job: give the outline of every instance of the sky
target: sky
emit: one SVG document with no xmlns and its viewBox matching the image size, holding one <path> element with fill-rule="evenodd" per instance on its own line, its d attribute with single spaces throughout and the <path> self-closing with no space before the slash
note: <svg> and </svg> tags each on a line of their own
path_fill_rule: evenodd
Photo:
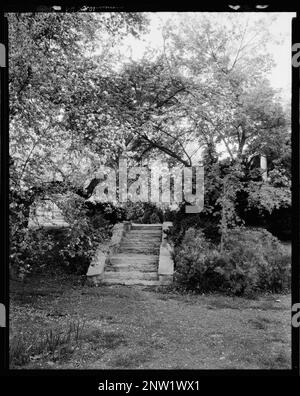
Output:
<svg viewBox="0 0 300 396">
<path fill-rule="evenodd" d="M 294 13 L 282 13 L 279 17 L 277 22 L 270 26 L 271 32 L 283 39 L 283 43 L 279 45 L 272 43 L 268 44 L 271 52 L 274 54 L 276 65 L 271 74 L 270 79 L 271 83 L 275 88 L 279 88 L 283 89 L 283 94 L 284 98 L 290 97 L 291 81 L 291 22 L 292 18 L 297 14 Z"/>
</svg>

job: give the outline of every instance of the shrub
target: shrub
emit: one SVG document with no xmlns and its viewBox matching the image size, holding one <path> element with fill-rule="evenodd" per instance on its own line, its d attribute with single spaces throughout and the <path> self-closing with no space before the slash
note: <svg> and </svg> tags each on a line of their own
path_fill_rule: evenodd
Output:
<svg viewBox="0 0 300 396">
<path fill-rule="evenodd" d="M 143 216 L 144 212 L 144 206 L 142 202 L 135 202 L 129 201 L 125 203 L 124 208 L 126 220 L 132 221 L 136 222 L 137 221 Z"/>
<path fill-rule="evenodd" d="M 167 206 L 164 210 L 163 217 L 165 218 L 162 220 L 166 221 L 170 221 L 172 222 L 176 221 L 177 213 L 178 215 L 178 210 L 175 210 L 168 207 Z"/>
<path fill-rule="evenodd" d="M 168 235 L 176 247 L 181 244 L 187 230 L 191 227 L 202 231 L 204 235 L 210 242 L 217 243 L 220 241 L 219 226 L 219 220 L 217 216 L 213 217 L 199 213 L 201 214 L 187 214 L 185 211 L 185 206 L 181 206 L 180 210 L 175 214 L 173 214 L 173 227 L 169 230 Z"/>
<path fill-rule="evenodd" d="M 267 231 L 260 229 L 247 229 L 243 228 L 231 230 L 226 235 L 223 252 L 215 248 L 206 240 L 202 231 L 191 228 L 186 232 L 181 245 L 175 249 L 175 262 L 178 281 L 189 288 L 203 292 L 214 291 L 222 291 L 237 295 L 250 295 L 259 291 L 265 291 L 280 292 L 288 289 L 290 285 L 290 258 L 278 240 Z"/>
<path fill-rule="evenodd" d="M 219 274 L 213 271 L 214 260 L 211 259 L 219 253 L 216 250 L 212 249 L 209 243 L 205 238 L 203 232 L 190 227 L 187 231 L 184 237 L 181 245 L 176 247 L 174 253 L 175 263 L 175 267 L 179 282 L 184 284 L 189 288 L 196 290 L 207 291 L 215 289 L 215 283 L 218 283 Z"/>
<path fill-rule="evenodd" d="M 152 213 L 150 217 L 149 222 L 152 224 L 159 223 L 161 222 L 160 219 L 156 213 Z"/>
<path fill-rule="evenodd" d="M 128 201 L 123 207 L 125 213 L 125 217 L 124 219 L 138 223 L 143 223 L 147 224 L 152 223 L 159 223 L 163 222 L 164 217 L 163 215 L 163 211 L 154 204 L 146 202 L 136 202 Z"/>
<path fill-rule="evenodd" d="M 229 255 L 232 263 L 237 267 L 242 269 L 245 274 L 246 281 L 252 282 L 255 287 L 261 290 L 267 290 L 275 292 L 279 292 L 289 288 L 290 280 L 290 273 L 291 257 L 288 256 L 280 241 L 265 229 L 237 229 L 229 232 L 225 240 L 225 249 Z"/>
<path fill-rule="evenodd" d="M 61 202 L 61 207 L 70 226 L 66 231 L 63 245 L 60 251 L 60 254 L 63 259 L 65 269 L 69 272 L 80 274 L 85 274 L 88 268 L 95 251 L 98 244 L 103 242 L 110 234 L 111 226 L 104 216 L 98 213 L 96 216 L 90 216 L 85 204 L 84 199 L 75 195 L 73 195 Z"/>
<path fill-rule="evenodd" d="M 275 236 L 281 240 L 291 240 L 292 234 L 292 212 L 291 207 L 281 207 L 277 209 L 273 209 L 271 213 L 267 210 L 263 210 L 257 207 L 251 207 L 240 211 L 240 214 L 246 225 L 250 227 L 264 227 L 269 231 Z"/>
<path fill-rule="evenodd" d="M 142 217 L 142 222 L 146 224 L 149 224 L 155 222 L 150 220 L 152 216 L 156 223 L 162 223 L 164 218 L 163 213 L 163 211 L 154 204 L 150 203 L 144 203 L 144 213 Z"/>
<path fill-rule="evenodd" d="M 285 208 L 275 209 L 270 215 L 266 216 L 266 220 L 267 228 L 273 235 L 282 240 L 291 240 L 292 236 L 292 210 L 290 206 L 289 208 Z"/>
<path fill-rule="evenodd" d="M 32 230 L 25 228 L 19 230 L 17 235 L 15 234 L 11 240 L 10 249 L 10 266 L 11 274 L 14 278 L 17 277 L 22 279 L 29 274 L 39 269 L 43 269 L 49 262 L 51 259 L 53 262 L 53 250 L 56 245 L 53 235 L 44 229 Z"/>
<path fill-rule="evenodd" d="M 114 224 L 121 221 L 126 220 L 126 211 L 124 207 L 118 206 L 115 205 L 110 202 L 101 202 L 93 203 L 88 201 L 84 203 L 85 208 L 87 208 L 87 215 L 92 218 L 99 216 L 103 219 L 111 224 Z"/>
<path fill-rule="evenodd" d="M 18 227 L 22 222 L 11 222 L 10 232 L 11 236 L 10 253 L 10 259 L 11 273 L 12 277 L 17 277 L 22 278 L 30 273 L 40 271 L 46 268 L 52 271 L 62 270 L 70 273 L 85 274 L 98 244 L 104 241 L 110 235 L 111 225 L 102 213 L 91 213 L 90 209 L 86 206 L 84 198 L 80 197 L 75 194 L 71 194 L 61 197 L 57 202 L 70 226 L 65 228 L 51 228 L 29 229 L 26 227 Z"/>
</svg>

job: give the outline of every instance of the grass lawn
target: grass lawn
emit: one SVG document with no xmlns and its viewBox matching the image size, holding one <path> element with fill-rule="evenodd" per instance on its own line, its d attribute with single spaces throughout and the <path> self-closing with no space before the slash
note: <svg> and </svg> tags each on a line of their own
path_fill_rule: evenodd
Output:
<svg viewBox="0 0 300 396">
<path fill-rule="evenodd" d="M 82 284 L 80 277 L 47 277 L 36 276 L 24 283 L 11 282 L 10 328 L 11 344 L 11 368 L 40 369 L 124 369 L 128 368 L 153 369 L 287 369 L 291 368 L 290 309 L 290 295 L 265 295 L 253 300 L 215 294 L 207 295 L 180 294 L 172 290 L 167 291 L 138 287 L 115 286 L 91 287 Z"/>
</svg>

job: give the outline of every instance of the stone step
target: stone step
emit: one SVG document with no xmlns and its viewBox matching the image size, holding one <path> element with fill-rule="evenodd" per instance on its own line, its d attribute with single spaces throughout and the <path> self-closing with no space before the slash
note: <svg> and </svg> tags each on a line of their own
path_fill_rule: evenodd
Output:
<svg viewBox="0 0 300 396">
<path fill-rule="evenodd" d="M 147 235 L 140 233 L 133 234 L 129 233 L 125 235 L 124 238 L 129 238 L 146 239 L 151 239 L 149 240 L 156 239 L 161 239 L 162 237 L 162 235 L 160 234 L 155 234 Z"/>
<path fill-rule="evenodd" d="M 157 255 L 158 257 L 159 252 L 159 248 L 148 248 L 126 247 L 122 247 L 124 248 L 120 248 L 119 253 L 128 254 L 142 254 Z"/>
<path fill-rule="evenodd" d="M 161 235 L 157 236 L 144 236 L 139 234 L 135 235 L 127 234 L 128 235 L 124 236 L 122 240 L 126 240 L 124 239 L 131 240 L 136 240 L 153 241 L 161 241 Z"/>
<path fill-rule="evenodd" d="M 156 242 L 150 243 L 146 241 L 138 241 L 140 242 L 134 241 L 129 240 L 127 241 L 122 241 L 122 244 L 121 242 L 120 247 L 125 246 L 130 246 L 145 247 L 160 246 L 160 243 L 154 243 Z"/>
<path fill-rule="evenodd" d="M 127 235 L 135 236 L 152 237 L 158 237 L 162 235 L 161 231 L 158 232 L 154 231 L 145 231 L 139 230 L 141 231 L 131 231 L 126 234 Z"/>
<path fill-rule="evenodd" d="M 139 271 L 144 273 L 145 272 L 153 272 L 157 273 L 158 267 L 158 263 L 148 264 L 143 264 L 143 265 L 135 263 L 127 264 L 121 263 L 123 264 L 113 264 L 113 266 L 109 266 L 109 264 L 106 268 L 107 273 L 116 272 Z"/>
<path fill-rule="evenodd" d="M 135 247 L 139 249 L 144 249 L 142 248 L 149 249 L 149 248 L 152 249 L 152 248 L 156 249 L 160 247 L 160 244 L 155 244 L 139 243 L 135 243 L 127 242 L 120 245 L 120 249 L 129 247 L 130 248 L 135 248 Z"/>
<path fill-rule="evenodd" d="M 143 242 L 127 241 L 123 241 L 120 245 L 120 247 L 131 246 L 136 246 L 140 248 L 141 247 L 159 247 L 160 245 L 160 243 L 151 243 Z"/>
<path fill-rule="evenodd" d="M 143 250 L 142 252 L 142 250 L 126 249 L 125 251 L 125 249 L 120 253 L 127 254 L 141 254 L 148 253 L 152 255 L 158 253 L 154 250 L 151 250 L 147 251 Z M 158 254 L 157 255 L 158 257 Z"/>
<path fill-rule="evenodd" d="M 135 233 L 152 234 L 158 234 L 162 233 L 162 229 L 157 228 L 151 229 L 143 229 L 131 228 L 130 233 Z"/>
<path fill-rule="evenodd" d="M 160 224 L 139 224 L 135 223 L 131 225 L 131 230 L 145 230 L 149 231 L 154 230 L 162 230 L 162 225 Z"/>
<path fill-rule="evenodd" d="M 162 237 L 160 233 L 158 234 L 150 234 L 146 235 L 142 233 L 137 233 L 135 234 L 129 233 L 125 235 L 125 238 L 134 238 L 151 239 L 161 239 L 161 237 Z"/>
<path fill-rule="evenodd" d="M 121 245 L 124 244 L 131 244 L 146 245 L 150 246 L 155 245 L 159 245 L 161 244 L 161 240 L 151 241 L 144 239 L 146 240 L 140 240 L 128 239 L 130 238 L 122 240 Z"/>
<path fill-rule="evenodd" d="M 136 261 L 136 262 L 129 260 L 123 260 L 117 263 L 114 259 L 110 264 L 108 264 L 107 268 L 111 268 L 117 270 L 122 270 L 122 271 L 127 269 L 130 270 L 134 269 L 143 271 L 147 271 L 151 270 L 153 271 L 157 271 L 158 267 L 158 260 L 150 262 L 141 262 Z"/>
<path fill-rule="evenodd" d="M 125 246 L 135 246 L 142 247 L 144 246 L 149 247 L 156 246 L 154 247 L 160 246 L 160 242 L 151 242 L 153 243 L 146 241 L 137 241 L 125 240 L 127 241 L 122 241 L 122 244 L 121 242 L 120 247 Z"/>
<path fill-rule="evenodd" d="M 162 233 L 162 231 L 160 230 L 130 230 L 130 231 L 126 233 L 129 235 L 147 235 L 145 236 L 152 235 L 161 235 Z"/>
<path fill-rule="evenodd" d="M 116 279 L 125 280 L 123 279 L 134 280 L 158 280 L 158 275 L 157 271 L 150 272 L 134 271 L 136 270 L 120 272 L 112 271 L 106 271 L 105 269 L 104 276 L 104 280 L 110 279 L 111 280 Z"/>
<path fill-rule="evenodd" d="M 158 275 L 159 257 L 163 231 L 162 224 L 139 224 L 135 223 L 131 225 L 131 230 L 125 234 L 117 252 L 110 257 L 110 262 L 106 265 L 101 283 L 108 285 L 113 285 L 142 286 L 151 287 L 168 285 L 172 284 L 172 276 Z"/>
<path fill-rule="evenodd" d="M 164 286 L 169 285 L 173 282 L 168 281 L 154 280 L 135 280 L 117 279 L 105 279 L 107 280 L 103 280 L 103 284 L 108 284 L 106 285 L 115 284 L 131 286 L 139 285 L 142 286 Z"/>
<path fill-rule="evenodd" d="M 162 238 L 162 224 L 132 224 L 131 230 L 125 235 L 120 245 L 119 252 L 110 258 L 110 263 L 105 269 L 103 283 L 108 284 L 138 285 L 151 286 L 156 286 L 164 284 L 159 280 L 158 273 L 159 251 Z"/>
<path fill-rule="evenodd" d="M 145 238 L 157 237 L 157 238 L 162 236 L 162 233 L 160 232 L 151 232 L 135 231 L 131 231 L 127 233 L 126 236 L 137 236 Z"/>
<path fill-rule="evenodd" d="M 144 241 L 155 241 L 160 242 L 161 240 L 161 236 L 157 237 L 144 237 L 140 235 L 132 236 L 134 235 L 127 235 L 121 240 L 127 240 Z"/>
<path fill-rule="evenodd" d="M 127 263 L 134 263 L 143 265 L 144 264 L 150 264 L 158 262 L 158 256 L 156 255 L 133 254 L 128 255 L 120 254 L 119 254 L 115 255 L 110 258 L 110 261 L 112 265 L 116 264 Z"/>
</svg>

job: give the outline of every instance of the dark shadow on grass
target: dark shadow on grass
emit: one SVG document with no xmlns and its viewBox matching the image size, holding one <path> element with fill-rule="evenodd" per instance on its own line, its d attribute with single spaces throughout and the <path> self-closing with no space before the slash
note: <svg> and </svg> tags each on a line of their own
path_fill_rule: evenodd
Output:
<svg viewBox="0 0 300 396">
<path fill-rule="evenodd" d="M 287 308 L 285 306 L 279 305 L 273 301 L 265 301 L 267 302 L 263 302 L 256 306 L 251 307 L 254 309 L 259 309 L 265 311 L 286 311 Z M 275 305 L 276 304 L 278 305 Z"/>
<path fill-rule="evenodd" d="M 134 368 L 138 368 L 141 364 L 146 363 L 146 362 L 151 360 L 152 356 L 151 352 L 149 349 L 145 349 L 139 352 L 131 352 L 127 354 L 126 353 L 122 354 L 124 355 L 118 356 L 110 361 L 110 366 L 113 368 L 125 369 Z"/>
<path fill-rule="evenodd" d="M 226 301 L 225 299 L 221 299 L 217 298 L 219 299 L 214 299 L 210 301 L 210 303 L 206 306 L 208 310 L 209 309 L 217 309 L 215 310 L 222 309 L 233 309 L 240 310 L 244 308 L 241 305 L 240 301 Z"/>
<path fill-rule="evenodd" d="M 265 356 L 259 359 L 260 364 L 262 369 L 290 369 L 291 367 L 291 358 L 287 353 L 285 350 L 281 350 L 275 353 L 275 354 L 268 357 Z"/>
<path fill-rule="evenodd" d="M 274 326 L 276 324 L 281 324 L 281 322 L 280 320 L 272 319 L 262 317 L 258 317 L 254 319 L 249 319 L 247 323 L 249 323 L 254 329 L 265 330 L 271 325 L 272 326 Z"/>
<path fill-rule="evenodd" d="M 100 348 L 111 349 L 115 349 L 121 345 L 127 345 L 127 341 L 123 334 L 122 333 L 112 332 L 104 332 L 103 330 L 99 329 L 95 329 L 90 332 L 83 337 L 85 341 L 89 342 L 94 344 L 95 347 Z"/>
</svg>

